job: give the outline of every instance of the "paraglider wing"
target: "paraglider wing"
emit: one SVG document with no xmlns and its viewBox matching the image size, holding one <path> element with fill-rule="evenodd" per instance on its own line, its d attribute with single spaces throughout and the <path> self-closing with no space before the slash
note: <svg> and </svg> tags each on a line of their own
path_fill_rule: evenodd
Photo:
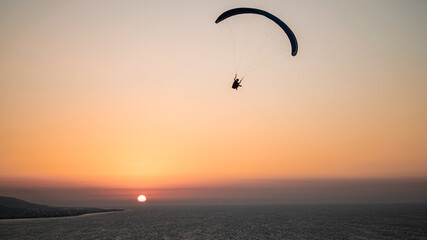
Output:
<svg viewBox="0 0 427 240">
<path fill-rule="evenodd" d="M 236 9 L 231 9 L 223 13 L 216 19 L 215 23 L 219 23 L 224 20 L 235 15 L 244 14 L 256 14 L 264 16 L 268 18 L 280 26 L 287 35 L 290 41 L 292 49 L 292 56 L 295 56 L 297 54 L 298 48 L 297 40 L 294 34 L 288 26 L 281 20 L 275 16 L 265 11 L 259 9 L 251 8 L 234 8 Z"/>
</svg>

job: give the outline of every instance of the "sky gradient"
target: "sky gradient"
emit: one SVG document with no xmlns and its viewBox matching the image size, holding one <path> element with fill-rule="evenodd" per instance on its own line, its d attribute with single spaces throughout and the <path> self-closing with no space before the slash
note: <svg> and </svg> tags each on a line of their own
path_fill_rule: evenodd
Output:
<svg viewBox="0 0 427 240">
<path fill-rule="evenodd" d="M 243 7 L 241 1 L 23 1 L 2 0 L 0 5 L 0 177 L 3 191 L 36 187 L 87 187 L 113 189 L 165 189 L 231 185 L 238 190 L 240 181 L 248 182 L 273 180 L 281 183 L 287 179 L 336 179 L 335 184 L 344 179 L 427 179 L 427 28 L 427 3 L 423 1 L 245 1 L 244 6 L 261 8 L 274 14 L 286 22 L 294 32 L 299 42 L 299 51 L 296 57 L 290 57 L 290 46 L 286 39 L 274 38 L 281 32 L 273 28 L 273 38 L 260 52 L 283 51 L 283 55 L 253 57 L 258 49 L 248 48 L 239 49 L 247 61 L 260 61 L 251 73 L 245 77 L 242 88 L 236 92 L 230 87 L 235 73 L 244 74 L 251 69 L 236 69 L 235 48 L 230 40 L 230 26 L 245 25 L 245 17 L 219 25 L 213 23 L 220 13 L 234 7 Z M 249 18 L 254 29 L 240 36 L 256 44 L 264 41 L 263 34 L 257 31 L 258 18 Z M 172 198 L 172 194 L 160 194 L 158 200 Z"/>
</svg>

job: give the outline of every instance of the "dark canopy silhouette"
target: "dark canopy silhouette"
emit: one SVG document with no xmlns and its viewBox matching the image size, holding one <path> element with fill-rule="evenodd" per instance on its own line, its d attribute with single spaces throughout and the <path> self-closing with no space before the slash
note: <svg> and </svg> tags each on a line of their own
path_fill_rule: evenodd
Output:
<svg viewBox="0 0 427 240">
<path fill-rule="evenodd" d="M 223 13 L 216 19 L 215 23 L 219 23 L 224 20 L 230 17 L 241 14 L 256 14 L 264 16 L 268 18 L 274 22 L 282 28 L 282 29 L 287 35 L 289 39 L 291 44 L 292 50 L 291 54 L 294 56 L 297 54 L 298 49 L 298 45 L 297 40 L 294 34 L 288 26 L 281 20 L 275 16 L 265 11 L 259 9 L 251 8 L 234 8 L 236 9 L 231 9 Z"/>
</svg>

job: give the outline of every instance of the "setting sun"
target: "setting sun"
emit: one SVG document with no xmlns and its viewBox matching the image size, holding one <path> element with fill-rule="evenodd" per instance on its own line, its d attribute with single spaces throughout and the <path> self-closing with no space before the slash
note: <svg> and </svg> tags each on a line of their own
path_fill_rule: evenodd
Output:
<svg viewBox="0 0 427 240">
<path fill-rule="evenodd" d="M 137 199 L 138 199 L 139 202 L 145 202 L 147 200 L 146 196 L 142 195 L 139 195 Z"/>
</svg>

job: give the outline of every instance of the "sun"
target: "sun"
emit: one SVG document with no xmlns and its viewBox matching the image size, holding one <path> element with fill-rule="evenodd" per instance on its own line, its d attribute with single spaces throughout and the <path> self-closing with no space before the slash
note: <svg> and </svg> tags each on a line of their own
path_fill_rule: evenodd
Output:
<svg viewBox="0 0 427 240">
<path fill-rule="evenodd" d="M 145 202 L 147 200 L 146 196 L 142 195 L 139 195 L 137 199 L 139 202 Z"/>
</svg>

